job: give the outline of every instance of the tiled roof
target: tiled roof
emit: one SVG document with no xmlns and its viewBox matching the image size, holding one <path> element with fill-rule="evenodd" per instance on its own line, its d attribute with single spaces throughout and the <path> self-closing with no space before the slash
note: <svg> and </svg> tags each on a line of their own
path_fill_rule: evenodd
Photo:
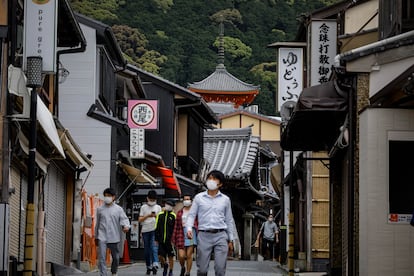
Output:
<svg viewBox="0 0 414 276">
<path fill-rule="evenodd" d="M 210 163 L 210 170 L 215 169 L 223 172 L 225 176 L 231 179 L 243 179 L 250 175 L 253 166 L 256 158 L 259 146 L 260 138 L 252 135 L 252 130 L 250 126 L 246 128 L 228 129 L 222 129 L 206 130 L 204 133 L 204 159 Z"/>
<path fill-rule="evenodd" d="M 244 82 L 240 80 L 228 72 L 223 64 L 218 64 L 215 71 L 213 73 L 203 80 L 198 82 L 195 82 L 189 85 L 189 90 L 194 89 L 208 91 L 218 92 L 222 91 L 235 92 L 239 92 L 254 91 L 259 89 L 259 86 L 255 86 Z"/>
</svg>

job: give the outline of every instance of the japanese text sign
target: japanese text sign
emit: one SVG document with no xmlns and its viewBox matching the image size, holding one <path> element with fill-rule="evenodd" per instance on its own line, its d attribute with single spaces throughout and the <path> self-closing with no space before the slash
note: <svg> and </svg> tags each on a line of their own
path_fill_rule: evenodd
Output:
<svg viewBox="0 0 414 276">
<path fill-rule="evenodd" d="M 299 96 L 303 88 L 303 48 L 279 48 L 278 53 L 278 110 L 280 110 L 282 105 L 288 101 L 292 101 L 297 102 Z"/>
<path fill-rule="evenodd" d="M 317 85 L 328 81 L 332 70 L 332 66 L 334 62 L 335 55 L 337 54 L 337 24 L 335 20 L 315 20 L 311 22 L 311 26 L 310 63 L 311 68 L 310 73 L 310 86 Z"/>
<path fill-rule="evenodd" d="M 158 129 L 158 100 L 128 100 L 128 125 L 131 129 L 135 128 L 150 129 Z"/>
<path fill-rule="evenodd" d="M 28 56 L 41 56 L 43 61 L 42 66 L 44 72 L 56 72 L 56 52 L 57 30 L 57 9 L 58 1 L 54 0 L 25 0 L 24 7 L 24 36 L 23 59 L 23 70 L 26 71 L 26 61 Z"/>
</svg>

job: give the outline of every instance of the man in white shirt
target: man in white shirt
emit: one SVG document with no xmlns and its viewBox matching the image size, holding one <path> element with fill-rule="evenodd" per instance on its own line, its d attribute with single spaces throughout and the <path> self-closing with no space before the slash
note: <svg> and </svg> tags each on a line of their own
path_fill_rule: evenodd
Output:
<svg viewBox="0 0 414 276">
<path fill-rule="evenodd" d="M 157 204 L 157 194 L 155 190 L 150 190 L 147 195 L 147 203 L 143 204 L 140 210 L 139 219 L 140 224 L 141 223 L 142 227 L 141 231 L 143 239 L 144 245 L 144 252 L 147 270 L 146 274 L 149 275 L 152 271 L 155 275 L 157 272 L 156 262 L 158 264 L 158 253 L 155 246 L 155 233 L 156 217 L 159 212 L 161 212 L 161 206 Z"/>
<path fill-rule="evenodd" d="M 117 272 L 119 264 L 119 244 L 121 240 L 122 232 L 128 232 L 130 228 L 130 222 L 123 209 L 115 203 L 115 191 L 111 188 L 106 188 L 103 193 L 105 204 L 99 207 L 96 214 L 95 237 L 95 242 L 98 247 L 98 256 L 99 260 L 98 262 L 99 272 L 101 276 L 107 276 L 106 265 L 106 253 L 108 247 L 111 252 L 112 260 L 111 269 L 112 275 L 117 275 Z"/>
<path fill-rule="evenodd" d="M 198 220 L 198 234 L 197 259 L 196 261 L 198 270 L 197 271 L 197 276 L 207 276 L 209 264 L 212 252 L 214 251 L 215 273 L 216 276 L 225 276 L 228 252 L 233 253 L 233 241 L 234 237 L 233 220 L 230 198 L 219 191 L 219 188 L 223 186 L 224 180 L 224 173 L 213 169 L 207 176 L 206 186 L 208 190 L 200 193 L 195 196 L 189 213 L 187 219 L 186 225 L 188 238 L 192 238 L 193 235 L 192 230 L 196 216 Z"/>
</svg>

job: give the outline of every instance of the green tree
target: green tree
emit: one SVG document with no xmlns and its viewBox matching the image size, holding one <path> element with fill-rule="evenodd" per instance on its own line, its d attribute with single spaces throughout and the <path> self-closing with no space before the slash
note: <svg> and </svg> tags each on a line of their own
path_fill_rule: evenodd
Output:
<svg viewBox="0 0 414 276">
<path fill-rule="evenodd" d="M 252 54 L 252 49 L 241 41 L 240 39 L 226 36 L 223 36 L 223 41 L 225 52 L 226 53 L 230 56 L 232 60 L 237 60 L 250 58 Z M 219 38 L 217 38 L 213 44 L 216 48 L 218 48 L 220 44 Z"/>
<path fill-rule="evenodd" d="M 123 25 L 114 25 L 112 29 L 120 47 L 123 52 L 129 57 L 128 61 L 138 66 L 143 69 L 153 73 L 158 74 L 160 70 L 161 65 L 167 60 L 167 57 L 154 50 L 147 50 L 148 41 L 145 35 L 141 33 L 138 29 Z"/>
<path fill-rule="evenodd" d="M 99 21 L 106 22 L 110 21 L 111 22 L 118 20 L 117 11 L 119 6 L 117 0 L 91 0 L 87 1 L 77 0 L 72 0 L 71 3 L 72 8 L 76 11 L 84 15 L 95 19 Z"/>
</svg>

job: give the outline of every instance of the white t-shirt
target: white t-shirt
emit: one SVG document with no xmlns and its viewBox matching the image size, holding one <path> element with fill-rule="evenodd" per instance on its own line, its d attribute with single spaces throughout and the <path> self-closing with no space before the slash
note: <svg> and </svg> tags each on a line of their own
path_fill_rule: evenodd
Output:
<svg viewBox="0 0 414 276">
<path fill-rule="evenodd" d="M 141 207 L 139 215 L 140 217 L 148 215 L 154 212 L 157 214 L 160 212 L 161 212 L 161 206 L 157 204 L 150 206 L 146 203 Z M 154 217 L 148 217 L 148 218 L 141 222 L 142 228 L 141 232 L 145 233 L 146 232 L 154 231 L 155 229 L 156 218 Z"/>
<path fill-rule="evenodd" d="M 188 216 L 189 210 L 183 209 L 182 220 L 183 227 L 185 227 L 186 221 Z"/>
</svg>

